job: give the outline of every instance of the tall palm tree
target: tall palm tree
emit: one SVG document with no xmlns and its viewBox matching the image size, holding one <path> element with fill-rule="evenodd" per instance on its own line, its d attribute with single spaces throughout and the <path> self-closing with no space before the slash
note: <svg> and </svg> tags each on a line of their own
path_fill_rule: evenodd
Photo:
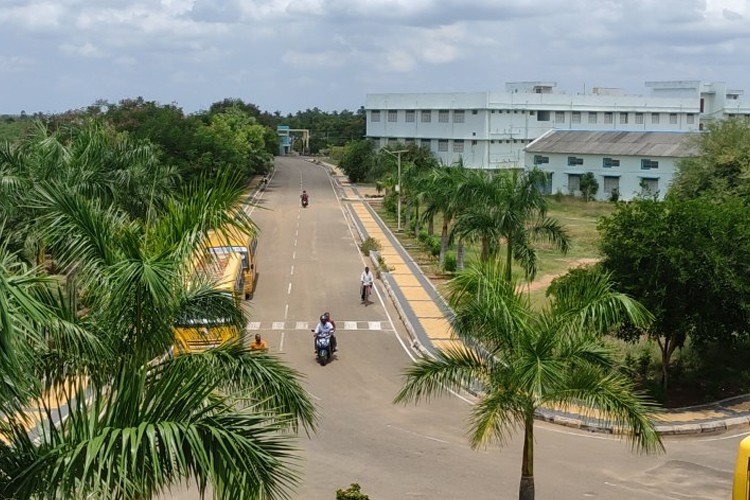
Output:
<svg viewBox="0 0 750 500">
<path fill-rule="evenodd" d="M 239 202 L 244 190 L 238 177 L 226 175 L 208 181 L 191 183 L 181 194 L 139 216 L 56 182 L 39 183 L 30 204 L 39 213 L 61 267 L 75 270 L 81 308 L 73 312 L 103 347 L 84 363 L 71 362 L 63 372 L 52 363 L 28 366 L 57 401 L 42 397 L 42 388 L 26 401 L 41 409 L 35 418 L 43 423 L 35 438 L 25 431 L 29 412 L 12 412 L 0 426 L 0 495 L 12 498 L 78 498 L 86 494 L 98 498 L 151 498 L 177 484 L 194 479 L 203 495 L 209 483 L 216 498 L 285 498 L 296 478 L 294 450 L 288 431 L 315 429 L 315 408 L 299 382 L 300 375 L 270 355 L 251 353 L 242 343 L 176 358 L 165 356 L 174 342 L 173 323 L 184 311 L 198 308 L 206 314 L 233 318 L 236 327 L 244 328 L 245 317 L 232 300 L 217 292 L 207 283 L 192 284 L 186 277 L 187 263 L 210 229 L 233 227 L 251 231 L 254 227 Z M 68 410 L 66 419 L 57 412 L 58 405 Z"/>
<path fill-rule="evenodd" d="M 551 303 L 540 312 L 534 311 L 525 294 L 517 292 L 515 284 L 507 280 L 501 262 L 492 261 L 472 266 L 449 283 L 450 303 L 455 312 L 453 327 L 465 346 L 440 352 L 436 358 L 423 358 L 405 371 L 405 385 L 395 398 L 396 402 L 416 402 L 471 386 L 480 388 L 478 401 L 472 410 L 469 422 L 471 447 L 477 447 L 493 443 L 503 444 L 519 429 L 524 436 L 519 500 L 534 499 L 534 415 L 542 407 L 565 408 L 575 405 L 587 412 L 599 412 L 600 417 L 610 420 L 624 431 L 633 445 L 647 452 L 656 452 L 664 448 L 648 416 L 651 407 L 634 388 L 630 379 L 620 371 L 613 352 L 599 341 L 601 333 L 627 319 L 643 325 L 650 317 L 639 303 L 613 290 L 608 276 L 596 270 L 575 273 L 554 287 Z"/>
<path fill-rule="evenodd" d="M 534 241 L 545 240 L 563 253 L 567 253 L 570 243 L 567 233 L 557 220 L 547 216 L 547 207 L 544 197 L 538 188 L 539 176 L 544 174 L 538 171 L 527 172 L 512 171 L 493 174 L 475 171 L 459 189 L 457 196 L 462 200 L 466 207 L 458 218 L 453 230 L 453 235 L 460 238 L 479 240 L 481 244 L 480 260 L 485 261 L 495 257 L 499 253 L 501 241 L 505 243 L 505 280 L 511 280 L 513 259 L 517 261 L 523 266 L 527 280 L 533 280 L 538 269 L 538 261 L 536 251 L 533 246 Z"/>
<path fill-rule="evenodd" d="M 425 176 L 421 185 L 420 195 L 424 201 L 424 209 L 422 215 L 423 220 L 429 222 L 438 214 L 442 215 L 441 236 L 441 245 L 439 257 L 440 267 L 444 264 L 449 243 L 450 229 L 453 219 L 462 209 L 462 204 L 457 194 L 462 184 L 466 180 L 467 170 L 460 164 L 455 166 L 443 166 L 434 168 Z"/>
</svg>

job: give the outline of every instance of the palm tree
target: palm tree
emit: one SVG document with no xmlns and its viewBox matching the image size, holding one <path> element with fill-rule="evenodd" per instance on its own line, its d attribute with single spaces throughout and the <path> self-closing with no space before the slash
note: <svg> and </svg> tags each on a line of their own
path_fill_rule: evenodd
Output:
<svg viewBox="0 0 750 500">
<path fill-rule="evenodd" d="M 429 223 L 438 214 L 442 214 L 441 239 L 441 247 L 439 257 L 439 265 L 443 266 L 449 243 L 450 227 L 455 216 L 462 210 L 461 201 L 457 195 L 462 184 L 465 180 L 468 171 L 460 164 L 455 166 L 444 166 L 433 168 L 424 178 L 420 191 L 420 195 L 425 205 L 421 218 Z"/>
<path fill-rule="evenodd" d="M 533 245 L 534 241 L 545 240 L 563 253 L 567 253 L 570 243 L 567 233 L 557 220 L 548 217 L 545 199 L 538 188 L 540 175 L 545 175 L 538 171 L 526 172 L 512 171 L 491 175 L 484 172 L 475 172 L 459 189 L 457 196 L 464 204 L 465 208 L 457 219 L 453 232 L 454 236 L 470 240 L 479 240 L 481 244 L 480 260 L 485 261 L 496 256 L 500 249 L 500 242 L 504 241 L 506 249 L 505 264 L 506 280 L 511 280 L 512 264 L 514 259 L 522 264 L 527 279 L 532 280 L 535 276 L 538 269 L 537 255 Z"/>
<path fill-rule="evenodd" d="M 210 483 L 216 498 L 284 498 L 296 479 L 294 449 L 289 431 L 315 428 L 315 410 L 296 373 L 271 355 L 251 353 L 242 342 L 203 353 L 176 357 L 165 356 L 174 340 L 172 326 L 183 311 L 199 308 L 206 313 L 233 318 L 237 327 L 244 327 L 245 318 L 232 299 L 223 296 L 207 284 L 192 284 L 185 278 L 186 264 L 210 229 L 229 227 L 252 230 L 254 226 L 239 203 L 243 190 L 239 177 L 224 175 L 210 181 L 190 183 L 181 194 L 147 208 L 145 218 L 56 182 L 42 182 L 36 187 L 31 205 L 38 213 L 62 269 L 75 269 L 80 308 L 71 314 L 102 346 L 84 360 L 60 352 L 61 344 L 45 343 L 30 359 L 70 359 L 61 370 L 56 362 L 30 363 L 23 368 L 43 383 L 24 402 L 40 409 L 35 419 L 41 422 L 36 438 L 26 433 L 27 412 L 10 412 L 0 426 L 0 496 L 11 498 L 81 498 L 84 494 L 99 498 L 150 498 L 179 483 L 194 479 L 202 495 Z M 18 322 L 38 327 L 38 318 Z M 38 314 L 49 323 L 54 323 L 51 313 Z M 59 401 L 41 398 L 45 389 Z M 59 414 L 58 406 L 68 410 L 66 419 Z"/>
<path fill-rule="evenodd" d="M 507 280 L 501 262 L 492 261 L 472 266 L 449 283 L 450 303 L 455 312 L 453 327 L 465 346 L 440 352 L 436 358 L 423 358 L 405 371 L 406 381 L 395 402 L 416 402 L 471 386 L 480 388 L 478 400 L 469 419 L 470 443 L 473 448 L 492 443 L 504 444 L 519 428 L 523 434 L 523 450 L 519 500 L 534 499 L 534 415 L 542 407 L 563 408 L 578 406 L 586 413 L 595 411 L 621 428 L 634 446 L 650 453 L 664 449 L 661 441 L 648 417 L 651 406 L 635 390 L 632 382 L 619 368 L 613 352 L 599 341 L 601 333 L 625 320 L 643 325 L 650 317 L 639 303 L 613 290 L 608 276 L 595 269 L 573 273 L 553 287 L 552 301 L 540 312 L 533 310 L 525 294 L 517 292 L 514 283 Z"/>
</svg>

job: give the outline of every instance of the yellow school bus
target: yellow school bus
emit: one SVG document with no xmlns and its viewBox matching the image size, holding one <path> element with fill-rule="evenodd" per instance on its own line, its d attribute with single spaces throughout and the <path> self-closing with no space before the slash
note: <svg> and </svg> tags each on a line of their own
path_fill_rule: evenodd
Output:
<svg viewBox="0 0 750 500">
<path fill-rule="evenodd" d="M 178 318 L 174 328 L 175 336 L 175 353 L 186 352 L 197 352 L 216 347 L 229 342 L 235 342 L 241 340 L 241 332 L 232 322 L 232 318 L 210 317 L 206 314 L 202 316 Z M 232 297 L 238 306 L 245 290 L 244 281 L 243 255 L 239 253 L 226 253 L 217 255 L 212 255 L 197 262 L 193 262 L 194 275 L 206 278 L 215 284 L 216 289 Z"/>
<path fill-rule="evenodd" d="M 214 255 L 222 255 L 230 253 L 236 253 L 242 255 L 242 267 L 244 275 L 244 298 L 249 300 L 252 295 L 256 284 L 257 272 L 256 252 L 257 246 L 257 240 L 256 235 L 234 228 L 221 231 L 215 230 L 209 231 L 207 241 L 207 248 L 210 253 Z"/>
<path fill-rule="evenodd" d="M 750 436 L 743 438 L 739 445 L 735 469 L 733 487 L 732 500 L 750 500 Z"/>
</svg>

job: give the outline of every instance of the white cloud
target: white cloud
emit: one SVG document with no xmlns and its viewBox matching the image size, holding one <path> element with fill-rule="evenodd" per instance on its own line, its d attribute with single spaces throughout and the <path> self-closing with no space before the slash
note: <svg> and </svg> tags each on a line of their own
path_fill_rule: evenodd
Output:
<svg viewBox="0 0 750 500">
<path fill-rule="evenodd" d="M 107 54 L 89 42 L 87 42 L 82 45 L 63 44 L 60 48 L 63 53 L 70 56 L 80 56 L 86 58 L 101 58 L 106 57 Z"/>
</svg>

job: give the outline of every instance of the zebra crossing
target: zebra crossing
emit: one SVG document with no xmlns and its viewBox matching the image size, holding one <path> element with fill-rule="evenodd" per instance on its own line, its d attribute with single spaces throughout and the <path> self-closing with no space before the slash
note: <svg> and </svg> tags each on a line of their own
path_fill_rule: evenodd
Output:
<svg viewBox="0 0 750 500">
<path fill-rule="evenodd" d="M 246 329 L 249 331 L 271 331 L 276 330 L 280 331 L 309 330 L 315 328 L 318 322 L 296 321 L 270 321 L 268 322 L 248 322 Z M 387 321 L 348 321 L 336 320 L 337 331 L 393 331 Z"/>
</svg>

